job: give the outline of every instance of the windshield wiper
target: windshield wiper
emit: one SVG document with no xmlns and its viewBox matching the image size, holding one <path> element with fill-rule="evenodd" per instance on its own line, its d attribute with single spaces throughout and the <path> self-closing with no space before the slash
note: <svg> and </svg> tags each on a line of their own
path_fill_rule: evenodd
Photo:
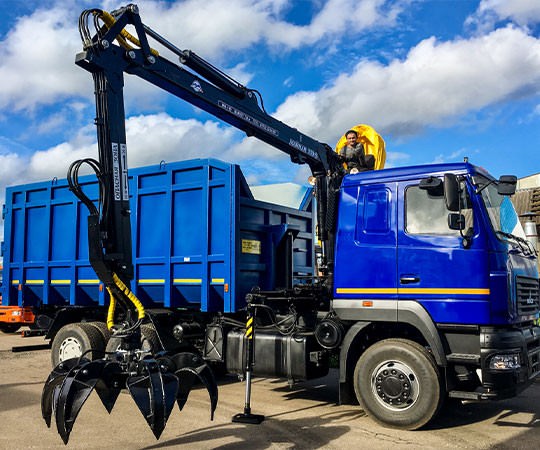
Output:
<svg viewBox="0 0 540 450">
<path fill-rule="evenodd" d="M 528 240 L 518 236 L 498 230 L 497 229 L 496 234 L 501 235 L 509 239 L 515 250 L 516 247 L 512 241 L 513 239 L 517 245 L 524 253 L 529 254 L 536 254 L 536 251 L 532 245 Z"/>
</svg>

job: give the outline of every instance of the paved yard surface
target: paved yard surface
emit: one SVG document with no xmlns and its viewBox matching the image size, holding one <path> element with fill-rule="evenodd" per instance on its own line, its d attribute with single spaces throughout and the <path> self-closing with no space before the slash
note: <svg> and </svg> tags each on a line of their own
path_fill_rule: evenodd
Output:
<svg viewBox="0 0 540 450">
<path fill-rule="evenodd" d="M 165 449 L 170 448 L 211 449 L 345 449 L 349 448 L 382 449 L 430 449 L 453 448 L 490 449 L 520 448 L 530 450 L 540 448 L 540 380 L 516 399 L 493 403 L 475 403 L 447 406 L 427 429 L 414 432 L 406 432 L 383 428 L 375 424 L 367 417 L 359 406 L 337 405 L 336 373 L 332 372 L 328 377 L 312 382 L 298 384 L 291 389 L 284 380 L 254 379 L 252 395 L 252 409 L 254 413 L 265 414 L 266 420 L 260 425 L 246 425 L 231 423 L 231 417 L 243 410 L 244 386 L 233 378 L 223 378 L 219 393 L 220 398 L 214 422 L 209 421 L 209 404 L 205 390 L 197 389 L 192 392 L 184 411 L 174 410 L 160 440 L 156 441 L 145 421 L 128 394 L 121 394 L 111 415 L 107 414 L 96 394 L 91 395 L 78 416 L 67 449 Z M 50 369 L 49 351 L 11 352 L 12 346 L 37 345 L 45 343 L 42 337 L 25 338 L 0 333 L 0 449 L 56 449 L 65 447 L 55 429 L 48 429 L 41 417 L 40 404 L 41 389 Z"/>
</svg>

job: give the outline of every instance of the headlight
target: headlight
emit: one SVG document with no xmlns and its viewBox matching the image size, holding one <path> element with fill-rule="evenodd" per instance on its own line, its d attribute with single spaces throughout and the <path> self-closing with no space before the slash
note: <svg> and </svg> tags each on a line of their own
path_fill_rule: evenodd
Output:
<svg viewBox="0 0 540 450">
<path fill-rule="evenodd" d="M 22 315 L 22 311 L 18 310 L 14 311 L 12 311 L 11 314 L 13 316 L 20 316 Z"/>
<path fill-rule="evenodd" d="M 506 354 L 496 355 L 490 358 L 489 369 L 502 370 L 510 370 L 517 369 L 521 367 L 520 360 L 520 356 L 518 352 L 513 354 Z"/>
</svg>

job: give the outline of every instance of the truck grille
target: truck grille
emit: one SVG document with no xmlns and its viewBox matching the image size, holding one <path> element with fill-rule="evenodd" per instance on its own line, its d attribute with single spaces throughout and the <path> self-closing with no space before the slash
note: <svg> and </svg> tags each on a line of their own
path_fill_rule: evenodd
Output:
<svg viewBox="0 0 540 450">
<path fill-rule="evenodd" d="M 518 276 L 516 277 L 517 303 L 517 311 L 519 316 L 526 316 L 533 315 L 539 312 L 540 308 L 539 285 L 539 280 L 534 278 L 530 278 Z"/>
</svg>

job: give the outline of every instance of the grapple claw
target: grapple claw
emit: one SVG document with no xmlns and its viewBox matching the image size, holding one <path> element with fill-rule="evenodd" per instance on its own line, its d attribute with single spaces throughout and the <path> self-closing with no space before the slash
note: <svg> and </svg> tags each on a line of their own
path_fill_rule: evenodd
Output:
<svg viewBox="0 0 540 450">
<path fill-rule="evenodd" d="M 179 380 L 179 387 L 177 401 L 180 410 L 182 410 L 187 400 L 195 380 L 199 380 L 206 388 L 209 394 L 211 403 L 211 420 L 213 420 L 218 401 L 218 387 L 213 373 L 208 365 L 200 358 L 194 354 L 185 352 L 176 355 L 172 358 L 177 369 L 175 373 Z"/>
<path fill-rule="evenodd" d="M 90 394 L 102 376 L 104 368 L 108 362 L 107 360 L 101 360 L 89 361 L 83 358 L 80 363 L 76 365 L 67 373 L 59 390 L 58 397 L 55 402 L 54 406 L 57 429 L 65 444 L 67 444 L 75 421 L 80 410 Z"/>
<path fill-rule="evenodd" d="M 103 369 L 102 375 L 95 386 L 95 389 L 99 397 L 107 411 L 110 414 L 121 391 L 123 386 L 121 381 L 123 376 L 121 366 L 116 362 L 108 362 L 108 360 Z"/>
<path fill-rule="evenodd" d="M 53 408 L 57 401 L 60 387 L 69 371 L 79 363 L 79 358 L 73 358 L 62 362 L 53 369 L 45 383 L 42 393 L 41 402 L 42 416 L 50 429 Z"/>
<path fill-rule="evenodd" d="M 64 443 L 68 443 L 70 435 L 79 412 L 92 391 L 96 391 L 106 410 L 110 413 L 122 389 L 127 388 L 156 438 L 160 438 L 176 401 L 181 411 L 185 404 L 192 386 L 197 380 L 203 383 L 210 394 L 212 419 L 217 405 L 218 395 L 217 386 L 212 372 L 207 364 L 197 354 L 185 352 L 169 356 L 164 352 L 154 357 L 149 355 L 140 358 L 146 352 L 136 349 L 128 351 L 119 351 L 112 357 L 91 361 L 84 357 L 67 360 L 60 364 L 50 373 L 43 390 L 41 404 L 43 418 L 49 428 L 54 414 L 58 432 Z"/>
<path fill-rule="evenodd" d="M 155 435 L 156 439 L 159 439 L 174 406 L 177 395 L 179 382 L 177 376 L 167 371 L 166 366 L 160 365 L 158 361 L 152 358 L 147 358 L 139 362 L 139 371 L 140 375 L 129 377 L 126 382 L 129 392 Z"/>
</svg>

